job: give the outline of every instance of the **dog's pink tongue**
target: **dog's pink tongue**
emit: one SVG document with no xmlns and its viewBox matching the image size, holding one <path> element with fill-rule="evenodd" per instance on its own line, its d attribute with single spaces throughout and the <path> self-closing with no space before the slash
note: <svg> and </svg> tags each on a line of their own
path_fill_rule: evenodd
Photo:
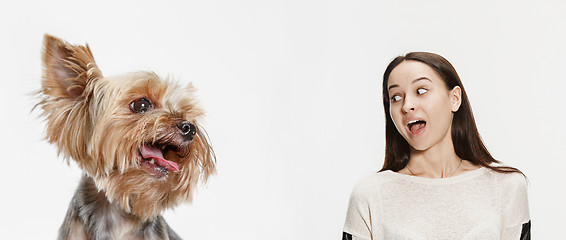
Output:
<svg viewBox="0 0 566 240">
<path fill-rule="evenodd" d="M 160 166 L 169 171 L 175 172 L 179 171 L 179 167 L 178 167 L 177 163 L 170 161 L 164 159 L 162 151 L 159 149 L 152 148 L 148 146 L 143 146 L 141 150 L 142 157 L 147 159 L 148 158 L 152 158 L 154 161 L 156 165 Z"/>
</svg>

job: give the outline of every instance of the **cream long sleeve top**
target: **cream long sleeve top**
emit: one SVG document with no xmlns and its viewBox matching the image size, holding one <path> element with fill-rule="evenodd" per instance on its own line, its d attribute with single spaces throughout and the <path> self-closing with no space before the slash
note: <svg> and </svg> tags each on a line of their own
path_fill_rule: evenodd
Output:
<svg viewBox="0 0 566 240">
<path fill-rule="evenodd" d="M 389 171 L 380 172 L 364 179 L 357 184 L 352 192 L 349 205 L 342 239 L 375 240 L 381 239 L 394 240 L 433 240 L 448 239 L 517 240 L 530 239 L 530 220 L 528 206 L 526 179 L 519 173 L 504 174 L 485 168 L 480 168 L 454 177 L 438 179 L 411 176 Z"/>
</svg>

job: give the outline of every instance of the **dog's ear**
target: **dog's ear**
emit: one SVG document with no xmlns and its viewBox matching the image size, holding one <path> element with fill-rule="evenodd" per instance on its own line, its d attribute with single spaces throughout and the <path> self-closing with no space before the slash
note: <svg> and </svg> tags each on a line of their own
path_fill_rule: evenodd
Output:
<svg viewBox="0 0 566 240">
<path fill-rule="evenodd" d="M 89 83 L 103 76 L 95 62 L 92 54 L 88 46 L 72 45 L 60 39 L 45 33 L 44 38 L 44 47 L 42 55 L 43 67 L 43 71 L 42 90 L 44 94 L 57 98 L 71 99 L 72 100 L 85 98 L 84 91 Z"/>
</svg>

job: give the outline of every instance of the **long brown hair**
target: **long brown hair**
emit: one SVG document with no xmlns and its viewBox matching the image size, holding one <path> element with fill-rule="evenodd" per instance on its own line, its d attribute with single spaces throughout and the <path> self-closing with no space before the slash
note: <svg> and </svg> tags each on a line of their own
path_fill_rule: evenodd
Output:
<svg viewBox="0 0 566 240">
<path fill-rule="evenodd" d="M 408 143 L 397 130 L 391 117 L 390 112 L 390 99 L 388 91 L 388 82 L 390 74 L 394 68 L 403 62 L 411 60 L 421 62 L 429 66 L 440 76 L 449 90 L 459 85 L 462 92 L 460 109 L 454 113 L 453 118 L 451 132 L 455 152 L 459 158 L 467 160 L 476 165 L 479 165 L 501 173 L 508 173 L 517 172 L 522 174 L 518 169 L 506 166 L 493 166 L 493 164 L 501 164 L 498 160 L 494 159 L 485 146 L 482 141 L 476 126 L 471 107 L 464 87 L 456 71 L 450 62 L 441 56 L 437 54 L 425 52 L 412 52 L 402 56 L 396 57 L 388 66 L 385 71 L 383 77 L 383 103 L 386 121 L 386 138 L 385 159 L 383 167 L 380 171 L 391 170 L 396 172 L 402 169 L 408 164 L 410 156 L 410 147 Z"/>
</svg>

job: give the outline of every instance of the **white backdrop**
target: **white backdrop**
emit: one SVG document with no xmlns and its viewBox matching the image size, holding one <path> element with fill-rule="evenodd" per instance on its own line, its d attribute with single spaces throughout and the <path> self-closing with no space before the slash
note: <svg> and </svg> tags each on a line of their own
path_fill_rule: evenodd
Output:
<svg viewBox="0 0 566 240">
<path fill-rule="evenodd" d="M 0 63 L 2 76 L 0 92 L 3 171 L 1 175 L 0 230 L 4 239 L 54 239 L 80 176 L 80 170 L 72 163 L 69 167 L 43 139 L 44 123 L 30 110 L 36 101 L 28 94 L 39 89 L 41 71 L 40 52 L 43 33 L 51 33 L 75 44 L 89 43 L 100 68 L 106 76 L 140 70 L 150 70 L 196 86 L 202 103 L 208 114 L 204 123 L 217 154 L 218 174 L 200 189 L 192 204 L 186 204 L 164 214 L 169 223 L 184 239 L 340 239 L 350 191 L 359 179 L 381 169 L 384 148 L 384 118 L 381 103 L 381 76 L 388 62 L 396 56 L 411 51 L 429 51 L 441 54 L 454 64 L 468 92 L 482 137 L 495 157 L 524 171 L 530 180 L 530 202 L 534 237 L 538 239 L 551 239 L 561 236 L 566 212 L 565 180 L 566 158 L 562 152 L 566 144 L 563 122 L 566 58 L 566 3 L 559 1 L 469 1 L 463 4 L 452 1 L 338 1 L 318 0 L 276 1 L 250 0 L 232 1 L 162 1 L 158 5 L 145 1 L 13 1 L 0 3 Z"/>
</svg>

